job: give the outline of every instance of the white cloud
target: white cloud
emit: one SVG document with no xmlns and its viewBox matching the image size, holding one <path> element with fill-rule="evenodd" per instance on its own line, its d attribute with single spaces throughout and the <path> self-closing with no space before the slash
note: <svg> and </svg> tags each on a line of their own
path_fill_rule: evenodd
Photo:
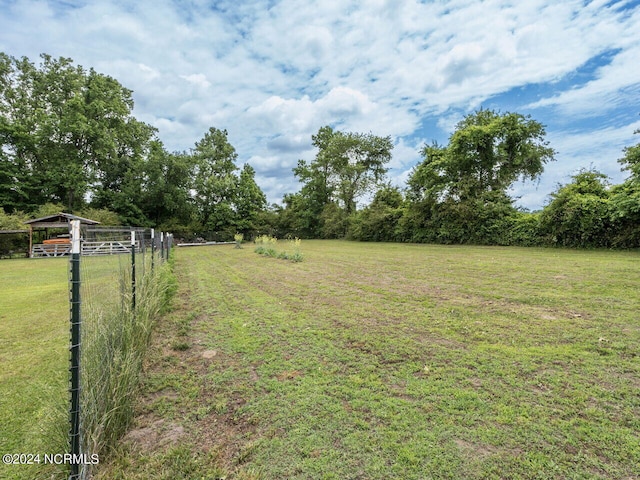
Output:
<svg viewBox="0 0 640 480">
<path fill-rule="evenodd" d="M 192 74 L 190 75 L 180 75 L 180 78 L 182 78 L 192 85 L 205 89 L 207 89 L 211 84 L 207 79 L 206 75 L 202 74 Z"/>
<path fill-rule="evenodd" d="M 640 42 L 615 57 L 610 64 L 599 68 L 594 79 L 577 88 L 564 91 L 554 96 L 542 99 L 527 106 L 532 109 L 551 106 L 559 107 L 563 114 L 569 116 L 597 116 L 625 105 L 636 100 L 640 94 L 640 77 L 637 69 L 629 68 L 632 64 L 640 58 Z"/>
<path fill-rule="evenodd" d="M 606 127 L 589 132 L 565 131 L 552 132 L 549 136 L 550 142 L 557 151 L 556 161 L 546 165 L 544 173 L 538 182 L 529 182 L 515 185 L 514 195 L 523 197 L 516 203 L 531 209 L 539 208 L 548 201 L 548 195 L 557 189 L 558 184 L 565 184 L 570 182 L 572 176 L 582 169 L 594 169 L 610 177 L 614 184 L 623 182 L 627 178 L 628 172 L 621 171 L 622 165 L 616 161 L 624 155 L 623 149 L 639 139 L 633 137 L 633 132 L 640 128 L 640 121 L 635 122 L 621 127 Z"/>
<path fill-rule="evenodd" d="M 129 3 L 112 0 L 77 4 L 40 0 L 5 2 L 0 13 L 0 50 L 17 57 L 25 55 L 35 62 L 41 52 L 73 58 L 77 63 L 113 76 L 134 92 L 135 115 L 159 128 L 159 135 L 169 150 L 188 150 L 211 126 L 226 128 L 242 162 L 255 162 L 273 202 L 285 192 L 277 189 L 295 186 L 291 170 L 298 158 L 312 159 L 311 135 L 327 123 L 344 130 L 390 135 L 396 144 L 391 178 L 403 179 L 424 140 L 448 135 L 464 114 L 513 89 L 543 84 L 539 99 L 522 102 L 514 98 L 510 111 L 520 108 L 554 119 L 563 115 L 562 130 L 548 130 L 554 147 L 563 152 L 562 163 L 573 168 L 592 160 L 587 148 L 579 154 L 578 142 L 593 143 L 597 133 L 613 139 L 615 130 L 631 123 L 626 106 L 636 103 L 640 90 L 637 79 L 640 50 L 640 11 L 631 2 L 530 0 L 522 3 L 503 0 L 428 2 L 413 0 L 322 0 L 302 2 L 298 0 L 225 2 L 148 0 Z M 584 78 L 574 75 L 594 58 L 609 52 L 610 64 L 596 66 L 594 74 Z M 593 151 L 618 158 L 620 142 L 613 142 L 608 150 L 604 144 Z M 573 115 L 594 120 L 572 127 Z M 436 125 L 438 132 L 421 131 L 424 124 Z"/>
</svg>

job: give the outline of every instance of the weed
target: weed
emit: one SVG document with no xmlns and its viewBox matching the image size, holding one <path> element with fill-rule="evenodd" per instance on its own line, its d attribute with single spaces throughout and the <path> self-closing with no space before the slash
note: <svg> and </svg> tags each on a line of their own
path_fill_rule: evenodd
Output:
<svg viewBox="0 0 640 480">
<path fill-rule="evenodd" d="M 304 260 L 304 259 L 303 255 L 299 252 L 294 252 L 293 254 L 288 256 L 288 259 L 294 262 L 300 262 Z"/>
<path fill-rule="evenodd" d="M 257 246 L 254 251 L 260 255 L 278 259 L 289 260 L 293 262 L 301 262 L 304 258 L 300 251 L 301 240 L 297 238 L 287 241 L 288 248 L 292 248 L 293 253 L 283 250 L 278 251 L 276 248 L 277 246 L 277 239 L 268 235 L 263 235 L 256 238 L 255 242 Z"/>
<path fill-rule="evenodd" d="M 235 244 L 235 248 L 238 249 L 242 248 L 242 244 L 244 237 L 244 235 L 240 233 L 236 233 L 234 236 Z"/>
</svg>

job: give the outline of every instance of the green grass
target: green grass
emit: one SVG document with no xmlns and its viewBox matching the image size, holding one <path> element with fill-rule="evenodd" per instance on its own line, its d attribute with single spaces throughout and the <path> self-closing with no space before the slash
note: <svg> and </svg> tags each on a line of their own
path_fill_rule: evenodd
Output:
<svg viewBox="0 0 640 480">
<path fill-rule="evenodd" d="M 65 452 L 67 384 L 69 328 L 68 283 L 68 259 L 47 259 L 43 260 L 2 260 L 0 264 L 0 361 L 0 453 L 25 453 L 30 454 L 61 453 Z M 54 473 L 60 469 L 38 466 L 8 465 L 0 464 L 0 478 L 7 479 L 34 478 Z"/>
<path fill-rule="evenodd" d="M 0 358 L 3 368 L 0 376 L 0 454 L 39 454 L 42 462 L 45 454 L 68 453 L 69 301 L 69 258 L 2 261 L 0 265 Z M 156 265 L 155 275 L 150 275 L 150 258 L 137 257 L 137 306 L 135 316 L 131 314 L 130 256 L 84 257 L 81 262 L 82 344 L 81 358 L 83 434 L 88 453 L 99 453 L 103 459 L 127 427 L 133 411 L 131 406 L 138 388 L 141 364 L 152 326 L 163 306 L 169 286 L 170 274 L 165 266 Z M 69 465 L 6 465 L 0 464 L 0 479 L 67 478 Z"/>
<path fill-rule="evenodd" d="M 139 404 L 136 430 L 147 433 L 147 441 L 125 440 L 110 464 L 102 466 L 101 478 L 144 479 L 157 472 L 169 472 L 160 478 L 314 479 L 533 478 L 637 478 L 640 473 L 640 320 L 640 254 L 627 252 L 383 244 L 315 241 L 303 243 L 304 262 L 296 264 L 258 256 L 248 250 L 216 246 L 176 251 L 176 271 L 180 283 L 175 309 L 161 324 L 146 371 L 144 395 Z M 178 440 L 168 434 L 183 429 Z"/>
<path fill-rule="evenodd" d="M 82 261 L 88 274 L 84 283 L 88 285 L 83 306 L 81 375 L 82 373 L 83 440 L 88 452 L 107 455 L 119 438 L 126 432 L 133 415 L 133 402 L 139 387 L 140 372 L 153 327 L 161 311 L 166 304 L 171 274 L 168 264 L 157 265 L 153 273 L 150 268 L 150 256 L 136 258 L 136 299 L 135 310 L 132 309 L 132 284 L 129 260 L 127 256 L 97 258 L 85 257 Z"/>
</svg>

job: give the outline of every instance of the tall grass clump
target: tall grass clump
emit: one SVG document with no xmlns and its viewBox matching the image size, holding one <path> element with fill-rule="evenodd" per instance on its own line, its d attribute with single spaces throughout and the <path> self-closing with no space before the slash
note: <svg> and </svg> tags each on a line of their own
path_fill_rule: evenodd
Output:
<svg viewBox="0 0 640 480">
<path fill-rule="evenodd" d="M 301 246 L 301 239 L 297 238 L 288 241 L 293 251 L 293 253 L 289 255 L 289 259 L 294 262 L 301 262 L 304 258 L 300 250 Z"/>
<path fill-rule="evenodd" d="M 302 261 L 304 257 L 300 251 L 301 241 L 299 238 L 292 239 L 287 241 L 287 250 L 277 250 L 278 242 L 277 238 L 267 235 L 263 235 L 255 238 L 256 247 L 254 251 L 260 255 L 298 262 Z"/>
<path fill-rule="evenodd" d="M 276 247 L 277 243 L 277 238 L 267 235 L 262 235 L 255 238 L 256 247 L 254 251 L 260 255 L 271 257 L 276 257 L 277 255 Z"/>
<path fill-rule="evenodd" d="M 234 235 L 235 247 L 235 248 L 239 249 L 242 248 L 242 244 L 244 237 L 245 236 L 241 233 L 237 233 Z"/>
<path fill-rule="evenodd" d="M 133 417 L 133 400 L 138 389 L 143 360 L 150 340 L 153 325 L 161 312 L 167 307 L 176 286 L 170 262 L 156 264 L 155 268 L 143 267 L 144 275 L 137 277 L 135 311 L 132 306 L 131 269 L 121 265 L 118 275 L 118 281 L 110 285 L 105 282 L 99 293 L 99 299 L 94 292 L 84 305 L 83 318 L 81 378 L 82 432 L 85 453 L 107 454 L 126 431 Z"/>
</svg>

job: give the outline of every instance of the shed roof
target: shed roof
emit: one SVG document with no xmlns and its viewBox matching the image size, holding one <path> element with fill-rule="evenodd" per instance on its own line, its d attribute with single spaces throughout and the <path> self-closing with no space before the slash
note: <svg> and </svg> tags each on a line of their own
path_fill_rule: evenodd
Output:
<svg viewBox="0 0 640 480">
<path fill-rule="evenodd" d="M 92 225 L 100 224 L 100 222 L 70 214 L 61 212 L 56 214 L 24 222 L 32 227 L 53 228 L 63 228 L 68 227 L 70 222 L 73 220 L 80 220 L 81 224 Z"/>
</svg>

